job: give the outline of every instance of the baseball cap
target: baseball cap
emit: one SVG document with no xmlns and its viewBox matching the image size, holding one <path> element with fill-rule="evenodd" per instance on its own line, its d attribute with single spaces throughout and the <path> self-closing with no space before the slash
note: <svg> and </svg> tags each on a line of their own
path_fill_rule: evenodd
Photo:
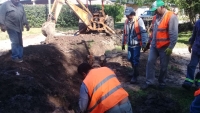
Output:
<svg viewBox="0 0 200 113">
<path fill-rule="evenodd" d="M 149 10 L 154 11 L 158 8 L 164 5 L 165 3 L 161 0 L 157 0 L 152 4 L 152 8 Z"/>
<path fill-rule="evenodd" d="M 135 12 L 135 10 L 131 7 L 126 7 L 125 11 L 125 15 L 129 15 L 133 12 Z"/>
</svg>

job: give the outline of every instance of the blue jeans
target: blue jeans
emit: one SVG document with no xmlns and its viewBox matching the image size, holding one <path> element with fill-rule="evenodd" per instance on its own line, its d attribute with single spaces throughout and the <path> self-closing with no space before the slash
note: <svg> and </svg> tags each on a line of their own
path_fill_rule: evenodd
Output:
<svg viewBox="0 0 200 113">
<path fill-rule="evenodd" d="M 18 32 L 14 30 L 10 29 L 7 29 L 8 34 L 11 42 L 11 46 L 12 56 L 11 54 L 12 59 L 18 59 L 16 58 L 21 59 L 22 59 L 23 55 L 23 43 L 22 36 L 22 32 Z"/>
<path fill-rule="evenodd" d="M 199 113 L 200 109 L 200 95 L 197 95 L 193 101 L 190 107 L 190 113 Z"/>
<path fill-rule="evenodd" d="M 167 48 L 168 47 L 163 47 L 159 49 L 155 48 L 157 47 L 151 46 L 150 51 L 148 58 L 146 69 L 146 83 L 149 84 L 153 84 L 151 85 L 155 84 L 155 67 L 156 61 L 159 56 L 160 60 L 160 72 L 159 76 L 158 81 L 160 85 L 165 85 L 165 77 L 167 76 L 167 72 L 168 66 L 170 55 L 166 55 L 165 51 Z"/>
<path fill-rule="evenodd" d="M 106 113 L 133 113 L 132 108 L 130 102 L 131 101 L 129 101 L 125 103 L 120 105 L 117 105 L 110 109 L 105 112 Z"/>
<path fill-rule="evenodd" d="M 136 46 L 134 47 L 128 47 L 128 59 L 131 63 L 133 67 L 136 66 L 140 65 L 139 64 L 140 53 L 141 47 L 142 46 Z"/>
<path fill-rule="evenodd" d="M 190 63 L 188 64 L 187 69 L 187 73 L 186 78 L 184 82 L 184 84 L 188 84 L 188 85 L 192 86 L 192 85 L 194 82 L 194 76 L 196 67 L 198 64 L 200 60 L 200 55 L 197 54 L 193 52 L 192 51 Z M 200 86 L 200 82 L 199 80 L 198 86 Z"/>
</svg>

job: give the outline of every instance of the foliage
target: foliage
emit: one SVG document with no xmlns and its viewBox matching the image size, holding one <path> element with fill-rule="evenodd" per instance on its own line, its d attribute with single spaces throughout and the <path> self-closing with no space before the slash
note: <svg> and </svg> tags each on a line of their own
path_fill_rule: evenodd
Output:
<svg viewBox="0 0 200 113">
<path fill-rule="evenodd" d="M 156 0 L 116 0 L 116 3 L 124 4 L 128 3 L 132 3 L 131 2 L 140 6 L 147 5 L 145 4 L 150 4 L 150 5 Z"/>
<path fill-rule="evenodd" d="M 43 24 L 46 20 L 48 12 L 48 9 L 46 5 L 34 5 L 36 6 L 29 5 L 24 5 L 24 7 L 26 14 L 28 20 L 31 27 L 40 27 L 42 26 L 42 22 Z"/>
<path fill-rule="evenodd" d="M 34 5 L 36 6 L 29 5 L 25 5 L 24 7 L 26 12 L 27 18 L 31 27 L 41 27 L 42 25 L 46 20 L 48 16 L 48 9 L 47 5 Z M 60 14 L 58 18 L 57 25 L 56 27 L 69 27 L 78 26 L 78 18 L 72 10 L 66 5 L 62 7 L 62 9 Z M 117 4 L 115 5 L 105 5 L 105 13 L 109 15 L 109 16 L 113 16 L 115 22 L 119 21 L 123 18 L 123 14 L 124 10 L 123 6 Z M 92 8 L 97 7 L 100 9 L 102 7 L 99 5 L 93 5 Z"/>
<path fill-rule="evenodd" d="M 58 18 L 57 25 L 56 23 L 57 27 L 69 27 L 78 26 L 78 23 L 79 19 L 78 18 L 72 10 L 71 9 L 70 10 L 68 6 L 64 6 L 62 9 Z"/>
<path fill-rule="evenodd" d="M 190 21 L 193 25 L 196 21 L 196 14 L 199 14 L 200 6 L 200 4 L 199 0 L 166 0 L 164 1 L 168 1 L 168 2 L 176 4 L 179 8 L 180 9 L 184 9 L 187 15 L 189 15 Z"/>
<path fill-rule="evenodd" d="M 123 18 L 124 14 L 123 15 L 124 11 L 124 7 L 122 5 L 116 4 L 114 5 L 106 5 L 105 8 L 105 13 L 108 14 L 108 15 L 113 17 L 114 18 L 114 22 L 122 21 L 120 20 Z"/>
<path fill-rule="evenodd" d="M 29 5 L 25 5 L 24 7 L 26 12 L 27 18 L 31 27 L 41 27 L 42 25 L 46 20 L 48 16 L 48 9 L 47 5 L 34 5 L 36 6 Z M 70 10 L 68 6 L 64 6 L 61 11 L 60 16 L 59 14 L 58 20 L 56 25 L 58 26 L 56 27 L 68 27 L 77 26 L 78 24 L 78 17 Z"/>
</svg>

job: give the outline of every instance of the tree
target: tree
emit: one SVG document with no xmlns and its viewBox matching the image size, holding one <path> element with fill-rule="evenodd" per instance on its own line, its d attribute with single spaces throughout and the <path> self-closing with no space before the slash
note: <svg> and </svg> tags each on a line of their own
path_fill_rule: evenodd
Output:
<svg viewBox="0 0 200 113">
<path fill-rule="evenodd" d="M 123 17 L 124 15 L 123 16 L 124 11 L 124 7 L 123 6 L 119 4 L 114 4 L 116 5 L 105 6 L 105 10 L 106 14 L 107 14 L 113 17 L 114 18 L 114 22 L 116 22 L 120 21 Z"/>
<path fill-rule="evenodd" d="M 200 12 L 200 4 L 199 0 L 168 0 L 169 2 L 174 3 L 177 5 L 179 5 L 177 6 L 181 9 L 184 9 L 186 13 L 189 17 L 191 23 L 194 24 L 196 21 L 196 14 L 199 14 Z"/>
</svg>

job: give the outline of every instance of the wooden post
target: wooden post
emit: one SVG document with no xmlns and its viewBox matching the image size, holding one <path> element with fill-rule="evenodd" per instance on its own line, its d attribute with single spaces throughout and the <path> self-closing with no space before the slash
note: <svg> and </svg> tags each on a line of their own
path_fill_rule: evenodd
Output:
<svg viewBox="0 0 200 113">
<path fill-rule="evenodd" d="M 48 0 L 49 13 L 50 15 L 51 11 L 51 0 Z"/>
<path fill-rule="evenodd" d="M 35 0 L 32 0 L 33 5 L 35 5 Z"/>
</svg>

